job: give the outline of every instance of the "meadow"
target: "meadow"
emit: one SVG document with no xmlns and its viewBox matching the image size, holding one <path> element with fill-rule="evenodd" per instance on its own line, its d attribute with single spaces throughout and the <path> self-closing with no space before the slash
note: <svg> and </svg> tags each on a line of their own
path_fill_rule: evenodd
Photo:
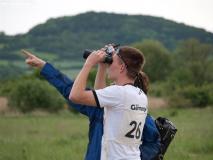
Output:
<svg viewBox="0 0 213 160">
<path fill-rule="evenodd" d="M 81 115 L 76 115 L 65 111 L 58 114 L 37 114 L 5 115 L 0 115 L 0 160 L 74 160 L 79 160 L 83 159 L 86 151 L 88 140 L 88 125 L 89 123 L 87 118 Z M 213 107 L 208 107 L 203 109 L 175 109 L 169 108 L 151 110 L 150 112 L 154 117 L 163 116 L 167 117 L 175 124 L 178 129 L 178 131 L 165 156 L 165 160 L 213 160 L 213 122 L 212 118 L 213 112 Z"/>
</svg>

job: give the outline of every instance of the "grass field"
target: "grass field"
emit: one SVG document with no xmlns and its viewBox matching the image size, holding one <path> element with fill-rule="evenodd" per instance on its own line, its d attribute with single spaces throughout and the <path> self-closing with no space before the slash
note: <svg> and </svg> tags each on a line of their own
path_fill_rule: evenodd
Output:
<svg viewBox="0 0 213 160">
<path fill-rule="evenodd" d="M 85 153 L 88 141 L 88 121 L 86 117 L 72 114 L 71 113 L 63 112 L 64 113 L 56 114 L 36 115 L 30 114 L 13 116 L 9 115 L 0 115 L 0 160 L 80 160 L 84 158 Z M 177 135 L 166 153 L 165 160 L 213 160 L 213 107 L 202 109 L 182 109 L 178 110 L 172 109 L 161 109 L 150 111 L 154 117 L 161 116 L 166 116 L 174 122 L 178 129 Z"/>
</svg>

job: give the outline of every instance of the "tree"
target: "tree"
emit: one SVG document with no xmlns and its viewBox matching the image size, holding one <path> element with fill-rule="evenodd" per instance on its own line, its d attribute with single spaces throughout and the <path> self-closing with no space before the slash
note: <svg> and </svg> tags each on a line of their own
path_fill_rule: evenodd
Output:
<svg viewBox="0 0 213 160">
<path fill-rule="evenodd" d="M 178 47 L 175 52 L 174 59 L 173 57 L 174 62 L 173 62 L 175 70 L 174 72 L 182 72 L 186 73 L 185 70 L 187 70 L 188 75 L 187 73 L 186 77 L 189 77 L 185 79 L 185 84 L 188 83 L 188 84 L 192 83 L 199 86 L 205 83 L 208 83 L 213 81 L 213 74 L 212 76 L 213 70 L 213 64 L 212 66 L 213 60 L 213 45 L 209 44 L 205 44 L 200 42 L 196 39 L 189 39 L 180 43 Z"/>
<path fill-rule="evenodd" d="M 163 45 L 163 44 L 158 41 L 154 40 L 146 40 L 141 42 L 133 44 L 133 46 L 137 48 L 142 51 L 145 56 L 146 62 L 144 68 L 144 70 L 147 74 L 152 82 L 158 81 L 162 81 L 166 79 L 170 72 L 171 68 L 171 61 L 170 57 L 169 52 Z"/>
<path fill-rule="evenodd" d="M 213 46 L 210 44 L 205 44 L 200 42 L 196 39 L 187 39 L 189 40 L 182 41 L 177 48 L 174 55 L 173 59 L 173 71 L 171 75 L 168 80 L 168 86 L 167 90 L 169 90 L 170 94 L 170 102 L 172 106 L 185 107 L 204 107 L 212 104 L 213 100 L 212 88 L 213 74 L 212 76 L 213 70 L 213 61 L 212 57 L 213 53 Z"/>
</svg>

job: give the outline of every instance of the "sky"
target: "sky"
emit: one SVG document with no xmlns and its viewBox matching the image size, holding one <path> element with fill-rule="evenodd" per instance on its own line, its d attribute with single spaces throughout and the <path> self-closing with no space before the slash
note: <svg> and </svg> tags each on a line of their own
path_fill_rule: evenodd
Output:
<svg viewBox="0 0 213 160">
<path fill-rule="evenodd" d="M 199 28 L 203 28 L 208 31 L 213 33 L 213 0 L 116 0 L 51 0 L 0 0 L 0 31 L 4 32 L 8 35 L 13 35 L 27 32 L 33 27 L 38 24 L 43 23 L 50 18 L 55 18 L 65 16 L 71 16 L 89 11 L 116 13 L 135 15 L 148 15 L 160 17 L 182 23 Z"/>
</svg>

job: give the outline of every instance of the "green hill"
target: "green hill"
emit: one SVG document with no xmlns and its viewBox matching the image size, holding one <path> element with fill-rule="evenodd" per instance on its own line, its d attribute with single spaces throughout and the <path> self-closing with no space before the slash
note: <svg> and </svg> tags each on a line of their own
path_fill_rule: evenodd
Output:
<svg viewBox="0 0 213 160">
<path fill-rule="evenodd" d="M 108 43 L 118 43 L 122 45 L 129 44 L 147 39 L 153 39 L 158 40 L 171 50 L 175 48 L 179 41 L 193 37 L 203 42 L 209 43 L 213 43 L 213 33 L 208 32 L 203 29 L 196 28 L 172 21 L 157 17 L 138 15 L 128 15 L 122 14 L 87 12 L 76 16 L 64 17 L 53 19 L 49 19 L 46 23 L 38 25 L 31 29 L 28 33 L 14 36 L 8 36 L 3 33 L 0 34 L 0 73 L 1 77 L 7 77 L 9 73 L 21 73 L 26 67 L 23 61 L 23 57 L 19 54 L 20 49 L 25 48 L 35 52 L 43 58 L 55 63 L 59 67 L 65 70 L 70 70 L 70 68 L 78 70 L 83 62 L 82 58 L 82 54 L 85 49 L 89 48 L 93 49 L 101 47 Z"/>
</svg>

